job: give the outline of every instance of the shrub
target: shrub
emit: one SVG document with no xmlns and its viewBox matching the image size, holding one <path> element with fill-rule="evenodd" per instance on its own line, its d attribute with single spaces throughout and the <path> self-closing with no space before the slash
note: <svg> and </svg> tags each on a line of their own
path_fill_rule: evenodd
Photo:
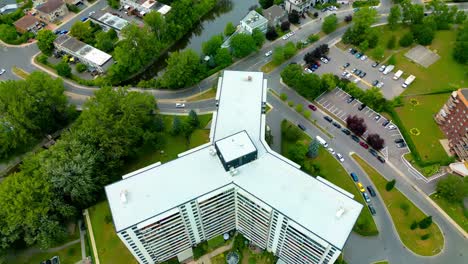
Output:
<svg viewBox="0 0 468 264">
<path fill-rule="evenodd" d="M 318 35 L 312 34 L 308 37 L 308 41 L 311 43 L 318 41 L 320 38 Z"/>
<path fill-rule="evenodd" d="M 408 204 L 404 202 L 400 204 L 400 210 L 401 208 L 404 212 L 406 216 L 407 215 L 409 214 L 409 210 L 410 208 Z"/>
<path fill-rule="evenodd" d="M 294 106 L 294 102 L 292 101 L 288 101 L 288 105 L 289 107 L 293 107 Z"/>
<path fill-rule="evenodd" d="M 419 222 L 419 228 L 423 229 L 427 229 L 432 223 L 432 216 L 429 216 L 423 219 Z"/>
<path fill-rule="evenodd" d="M 300 113 L 304 112 L 303 111 L 303 105 L 301 104 L 297 104 L 295 108 L 296 111 Z"/>
<path fill-rule="evenodd" d="M 390 65 L 395 65 L 396 63 L 396 57 L 393 55 L 389 58 L 388 63 Z"/>
<path fill-rule="evenodd" d="M 418 226 L 418 222 L 416 221 L 415 221 L 411 224 L 410 228 L 411 230 L 415 230 Z"/>
<path fill-rule="evenodd" d="M 112 223 L 112 216 L 108 214 L 106 216 L 105 214 L 104 220 L 106 224 L 108 224 Z"/>
<path fill-rule="evenodd" d="M 391 35 L 393 36 L 388 40 L 387 45 L 387 49 L 394 49 L 396 45 L 396 37 L 395 35 Z"/>
<path fill-rule="evenodd" d="M 71 69 L 67 62 L 61 61 L 63 62 L 58 63 L 55 67 L 56 70 L 58 75 L 65 77 L 70 77 L 71 75 Z"/>
<path fill-rule="evenodd" d="M 412 45 L 414 41 L 414 37 L 412 33 L 410 32 L 409 32 L 402 36 L 402 37 L 399 41 L 400 46 L 404 47 L 408 47 Z"/>
<path fill-rule="evenodd" d="M 78 63 L 76 66 L 76 70 L 80 73 L 84 72 L 87 68 L 87 66 L 81 63 Z"/>
<path fill-rule="evenodd" d="M 394 179 L 388 182 L 387 183 L 385 187 L 385 188 L 387 191 L 391 191 L 394 187 L 396 183 L 396 180 Z"/>
<path fill-rule="evenodd" d="M 42 54 L 38 56 L 37 59 L 39 62 L 45 65 L 47 65 L 48 61 L 48 56 L 44 54 Z"/>
<path fill-rule="evenodd" d="M 428 240 L 426 239 L 430 238 L 430 234 L 428 233 L 429 234 L 425 234 L 421 236 L 421 240 Z"/>
<path fill-rule="evenodd" d="M 286 101 L 288 97 L 285 93 L 281 93 L 280 95 L 280 99 L 283 101 Z"/>
<path fill-rule="evenodd" d="M 304 111 L 306 112 L 303 112 L 303 116 L 307 119 L 309 119 L 311 115 L 312 114 L 308 111 Z"/>
</svg>

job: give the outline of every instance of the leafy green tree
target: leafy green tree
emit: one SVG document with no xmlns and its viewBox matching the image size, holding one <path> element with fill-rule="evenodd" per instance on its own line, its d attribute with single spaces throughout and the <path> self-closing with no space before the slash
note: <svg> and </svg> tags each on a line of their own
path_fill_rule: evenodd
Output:
<svg viewBox="0 0 468 264">
<path fill-rule="evenodd" d="M 289 151 L 288 149 L 288 157 L 293 161 L 302 166 L 304 165 L 304 163 L 308 149 L 305 145 L 299 142 L 296 142 L 296 144 L 290 147 Z"/>
<path fill-rule="evenodd" d="M 262 46 L 265 41 L 265 34 L 257 28 L 255 29 L 254 29 L 252 33 L 252 37 L 255 43 L 258 48 L 262 47 Z"/>
<path fill-rule="evenodd" d="M 183 128 L 182 126 L 183 126 L 182 122 L 178 116 L 175 116 L 173 119 L 171 131 L 172 136 L 173 135 L 177 135 L 181 133 Z"/>
<path fill-rule="evenodd" d="M 143 19 L 146 25 L 150 27 L 156 38 L 159 42 L 163 42 L 164 39 L 165 41 L 165 35 L 167 32 L 167 25 L 166 21 L 162 15 L 158 12 L 154 11 L 151 11 L 144 16 Z"/>
<path fill-rule="evenodd" d="M 291 9 L 291 13 L 290 11 L 288 15 L 288 20 L 289 22 L 294 24 L 298 24 L 300 19 L 299 13 L 294 9 L 292 11 Z"/>
<path fill-rule="evenodd" d="M 387 19 L 388 23 L 388 26 L 393 30 L 397 28 L 397 26 L 401 19 L 401 11 L 400 6 L 396 5 L 392 6 L 394 7 L 391 7 L 389 15 Z"/>
<path fill-rule="evenodd" d="M 391 191 L 394 187 L 396 183 L 396 180 L 394 179 L 392 180 L 388 182 L 387 182 L 385 187 L 386 191 Z"/>
<path fill-rule="evenodd" d="M 82 63 L 78 63 L 77 65 L 76 63 L 76 70 L 80 73 L 84 72 L 87 68 L 87 67 L 86 65 Z"/>
<path fill-rule="evenodd" d="M 467 50 L 468 44 L 468 19 L 460 29 L 459 29 L 453 52 L 453 56 L 455 60 L 459 63 L 464 64 L 468 64 L 468 54 Z"/>
<path fill-rule="evenodd" d="M 58 75 L 65 77 L 67 77 L 67 78 L 71 76 L 71 68 L 68 64 L 67 62 L 62 61 L 56 65 L 55 68 L 57 72 Z"/>
<path fill-rule="evenodd" d="M 265 9 L 266 9 L 272 6 L 274 2 L 273 0 L 259 0 L 259 2 L 262 8 Z"/>
<path fill-rule="evenodd" d="M 171 88 L 171 89 L 187 87 L 199 81 L 205 69 L 201 65 L 200 59 L 198 54 L 194 50 L 189 49 L 182 51 L 178 51 L 171 53 L 167 61 L 167 65 L 166 70 L 161 78 L 161 84 L 165 87 Z"/>
<path fill-rule="evenodd" d="M 315 158 L 318 157 L 319 151 L 320 143 L 314 138 L 311 142 L 308 147 L 307 156 L 307 157 L 311 158 Z"/>
<path fill-rule="evenodd" d="M 415 4 L 410 4 L 412 3 L 408 0 L 403 0 L 400 5 L 401 5 L 402 13 L 402 22 L 408 25 L 411 25 L 422 24 L 424 17 L 424 9 L 423 5 Z"/>
<path fill-rule="evenodd" d="M 357 45 L 361 44 L 363 41 L 367 40 L 368 44 L 371 48 L 376 46 L 378 41 L 378 34 L 376 30 L 371 28 L 370 26 L 377 21 L 377 10 L 365 7 L 360 9 L 355 14 L 353 19 L 354 23 L 352 27 L 348 28 L 343 36 L 343 42 L 352 44 Z"/>
<path fill-rule="evenodd" d="M 221 35 L 214 35 L 207 41 L 202 43 L 202 50 L 203 54 L 210 56 L 214 56 L 221 47 L 221 46 L 223 42 L 223 36 Z"/>
<path fill-rule="evenodd" d="M 200 123 L 198 116 L 194 110 L 191 110 L 189 113 L 188 120 L 189 124 L 193 127 L 195 128 L 199 127 Z"/>
<path fill-rule="evenodd" d="M 42 53 L 46 54 L 47 55 L 51 55 L 54 48 L 54 47 L 53 43 L 57 36 L 50 30 L 49 30 L 44 29 L 39 31 L 36 37 L 37 41 L 37 44 Z"/>
<path fill-rule="evenodd" d="M 337 84 L 337 77 L 334 75 L 330 73 L 327 73 L 322 75 L 320 83 L 321 85 L 321 90 L 331 91 L 332 90 L 336 88 Z"/>
<path fill-rule="evenodd" d="M 120 6 L 120 1 L 118 0 L 107 0 L 108 5 L 115 9 L 118 9 Z"/>
<path fill-rule="evenodd" d="M 300 137 L 302 132 L 298 127 L 293 125 L 285 120 L 283 120 L 281 124 L 282 128 L 282 137 L 286 140 L 290 142 L 294 142 L 298 140 Z"/>
<path fill-rule="evenodd" d="M 404 34 L 400 40 L 399 41 L 400 46 L 404 47 L 408 47 L 412 45 L 414 41 L 414 37 L 412 32 L 407 32 L 409 33 Z"/>
<path fill-rule="evenodd" d="M 272 59 L 272 60 L 275 65 L 279 65 L 283 63 L 285 59 L 284 51 L 284 47 L 282 46 L 278 46 L 273 50 Z"/>
<path fill-rule="evenodd" d="M 363 52 L 367 51 L 369 48 L 369 42 L 366 40 L 365 40 L 359 44 L 359 49 Z"/>
<path fill-rule="evenodd" d="M 432 223 L 432 216 L 428 216 L 426 217 L 419 222 L 419 228 L 423 229 L 427 229 Z"/>
<path fill-rule="evenodd" d="M 297 49 L 293 42 L 290 41 L 286 43 L 284 47 L 284 57 L 286 60 L 291 58 L 296 54 L 297 50 Z"/>
<path fill-rule="evenodd" d="M 456 15 L 455 13 L 454 22 L 456 24 L 463 24 L 467 19 L 467 15 L 465 11 L 461 10 L 459 11 L 457 11 Z"/>
<path fill-rule="evenodd" d="M 15 41 L 18 37 L 15 27 L 12 26 L 7 24 L 0 24 L 0 39 L 4 41 L 4 42 L 11 43 Z"/>
<path fill-rule="evenodd" d="M 97 32 L 95 39 L 96 42 L 95 45 L 96 48 L 101 50 L 105 52 L 112 52 L 114 49 L 114 41 L 111 37 L 111 35 L 106 32 L 102 32 L 102 31 L 98 33 Z"/>
<path fill-rule="evenodd" d="M 230 41 L 230 45 L 232 52 L 233 57 L 242 58 L 250 54 L 256 50 L 257 49 L 256 44 L 251 35 L 250 35 L 243 33 L 239 33 L 232 37 Z"/>
<path fill-rule="evenodd" d="M 94 34 L 89 22 L 85 22 L 77 21 L 72 26 L 70 30 L 70 35 L 71 35 L 80 40 L 86 43 L 90 44 L 94 44 Z"/>
<path fill-rule="evenodd" d="M 424 25 L 414 25 L 412 29 L 412 31 L 417 42 L 422 45 L 427 45 L 431 44 L 433 39 L 434 39 L 435 33 L 433 29 L 428 26 L 423 24 Z"/>
<path fill-rule="evenodd" d="M 454 175 L 450 175 L 445 178 L 440 180 L 437 184 L 436 190 L 438 195 L 439 195 L 443 198 L 451 203 L 461 203 L 464 197 L 468 196 L 468 181 L 464 181 L 459 177 Z"/>
<path fill-rule="evenodd" d="M 373 51 L 372 49 L 372 53 L 373 57 L 380 59 L 382 59 L 384 56 L 385 49 L 381 46 L 377 46 Z"/>
<path fill-rule="evenodd" d="M 215 56 L 215 63 L 219 66 L 223 66 L 223 67 L 231 64 L 232 62 L 232 57 L 228 49 L 226 48 L 221 48 L 220 50 L 219 48 Z"/>
<path fill-rule="evenodd" d="M 453 6 L 453 8 L 449 8 L 449 6 L 444 2 L 440 0 L 434 0 L 430 2 L 426 5 L 426 9 L 432 11 L 431 16 L 434 20 L 438 30 L 446 30 L 450 28 L 450 24 L 454 22 L 454 18 L 458 10 L 457 6 Z"/>
<path fill-rule="evenodd" d="M 225 27 L 224 31 L 224 35 L 226 36 L 230 36 L 231 35 L 236 31 L 236 27 L 234 26 L 232 22 L 228 22 Z"/>
<path fill-rule="evenodd" d="M 278 36 L 278 32 L 277 34 L 275 27 L 268 27 L 266 34 L 266 39 L 270 40 L 271 41 L 275 40 Z"/>
<path fill-rule="evenodd" d="M 337 28 L 338 24 L 338 20 L 336 15 L 330 15 L 326 17 L 325 16 L 322 26 L 322 31 L 327 34 L 334 32 Z"/>
</svg>

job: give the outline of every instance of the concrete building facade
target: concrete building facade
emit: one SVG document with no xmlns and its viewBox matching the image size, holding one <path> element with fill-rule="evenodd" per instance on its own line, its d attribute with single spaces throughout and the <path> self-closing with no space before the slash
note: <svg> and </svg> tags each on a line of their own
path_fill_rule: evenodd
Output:
<svg viewBox="0 0 468 264">
<path fill-rule="evenodd" d="M 36 9 L 38 12 L 40 18 L 45 20 L 49 22 L 53 22 L 57 20 L 62 17 L 66 16 L 68 14 L 68 10 L 64 1 L 62 0 L 48 0 L 48 1 L 44 3 L 37 6 Z"/>
<path fill-rule="evenodd" d="M 448 139 L 449 143 L 450 151 L 461 159 L 464 160 L 468 160 L 468 88 L 464 88 L 453 92 L 446 103 L 443 106 L 440 111 L 436 114 L 435 119 Z"/>
<path fill-rule="evenodd" d="M 321 3 L 325 3 L 329 1 L 325 0 L 285 0 L 285 9 L 289 14 L 292 10 L 296 10 L 296 11 L 301 14 L 306 12 L 310 9 L 315 5 Z"/>
<path fill-rule="evenodd" d="M 265 141 L 266 118 L 264 113 L 266 105 L 267 83 L 261 72 L 225 71 L 218 81 L 217 95 L 218 109 L 213 114 L 210 136 L 210 142 L 178 155 L 177 159 L 163 164 L 157 163 L 123 176 L 122 180 L 105 187 L 117 234 L 140 264 L 159 263 L 174 257 L 182 261 L 193 255 L 191 248 L 202 242 L 235 229 L 244 235 L 251 243 L 276 255 L 282 262 L 294 264 L 313 263 L 334 263 L 344 246 L 362 208 L 361 204 L 353 200 L 354 196 L 320 177 L 314 178 L 301 171 L 300 166 L 274 152 Z"/>
<path fill-rule="evenodd" d="M 258 28 L 261 32 L 266 33 L 268 25 L 268 20 L 259 14 L 254 10 L 252 10 L 240 21 L 240 25 L 242 29 L 245 33 L 252 34 L 253 30 Z"/>
</svg>

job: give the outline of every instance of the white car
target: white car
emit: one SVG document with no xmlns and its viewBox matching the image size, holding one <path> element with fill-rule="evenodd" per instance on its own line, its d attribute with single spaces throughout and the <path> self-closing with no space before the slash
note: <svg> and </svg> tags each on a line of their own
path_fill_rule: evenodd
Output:
<svg viewBox="0 0 468 264">
<path fill-rule="evenodd" d="M 381 88 L 385 85 L 384 84 L 383 82 L 379 82 L 376 86 L 377 88 Z"/>
<path fill-rule="evenodd" d="M 345 71 L 340 75 L 343 77 L 345 77 L 348 73 L 349 72 Z"/>
<path fill-rule="evenodd" d="M 287 40 L 289 38 L 289 34 L 284 34 L 286 35 L 283 35 L 282 39 L 285 40 Z"/>
<path fill-rule="evenodd" d="M 296 32 L 292 31 L 288 33 L 290 35 L 288 36 L 293 36 L 295 33 Z"/>
<path fill-rule="evenodd" d="M 361 56 L 360 60 L 363 61 L 365 61 L 368 57 L 366 55 L 362 55 L 364 56 Z"/>
<path fill-rule="evenodd" d="M 389 130 L 393 130 L 396 129 L 396 126 L 392 124 L 387 127 Z"/>
<path fill-rule="evenodd" d="M 181 103 L 176 103 L 176 108 L 185 108 L 185 104 Z"/>
<path fill-rule="evenodd" d="M 304 69 L 306 73 L 312 73 L 314 72 L 310 69 L 306 67 L 305 69 Z"/>
<path fill-rule="evenodd" d="M 271 56 L 273 52 L 271 49 L 270 51 L 266 52 L 265 55 L 267 57 Z"/>
<path fill-rule="evenodd" d="M 0 68 L 0 75 L 1 75 L 6 72 L 6 70 L 2 68 L 1 70 Z"/>
<path fill-rule="evenodd" d="M 326 58 L 322 57 L 320 59 L 323 63 L 327 64 L 329 62 Z"/>
<path fill-rule="evenodd" d="M 383 72 L 385 70 L 386 66 L 387 65 L 381 65 L 379 69 L 379 72 Z"/>
<path fill-rule="evenodd" d="M 359 78 L 357 78 L 352 81 L 357 84 L 358 83 L 359 83 L 361 79 Z"/>
<path fill-rule="evenodd" d="M 333 156 L 335 154 L 335 150 L 334 152 L 333 148 L 328 148 L 328 150 Z"/>
<path fill-rule="evenodd" d="M 348 72 L 345 76 L 346 79 L 348 79 L 352 76 L 351 73 Z"/>
<path fill-rule="evenodd" d="M 341 162 L 344 162 L 344 158 L 343 157 L 340 153 L 336 153 L 336 155 L 335 155 L 337 159 Z"/>
</svg>

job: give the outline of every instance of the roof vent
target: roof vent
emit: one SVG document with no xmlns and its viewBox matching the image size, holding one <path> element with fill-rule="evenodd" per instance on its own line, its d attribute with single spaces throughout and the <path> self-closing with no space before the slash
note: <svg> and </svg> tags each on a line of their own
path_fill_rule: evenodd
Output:
<svg viewBox="0 0 468 264">
<path fill-rule="evenodd" d="M 336 216 L 337 219 L 340 219 L 345 212 L 345 209 L 342 207 L 340 207 L 338 211 L 337 211 L 335 216 Z"/>
<path fill-rule="evenodd" d="M 120 194 L 120 199 L 122 204 L 126 204 L 127 202 L 127 190 L 122 190 Z"/>
<path fill-rule="evenodd" d="M 230 172 L 231 176 L 234 176 L 238 174 L 238 170 L 233 167 L 230 167 L 229 170 L 229 174 Z"/>
<path fill-rule="evenodd" d="M 252 76 L 249 75 L 247 78 L 247 81 L 252 81 Z"/>
<path fill-rule="evenodd" d="M 216 150 L 214 148 L 210 148 L 209 150 L 209 154 L 212 156 L 215 156 L 216 154 Z"/>
</svg>

